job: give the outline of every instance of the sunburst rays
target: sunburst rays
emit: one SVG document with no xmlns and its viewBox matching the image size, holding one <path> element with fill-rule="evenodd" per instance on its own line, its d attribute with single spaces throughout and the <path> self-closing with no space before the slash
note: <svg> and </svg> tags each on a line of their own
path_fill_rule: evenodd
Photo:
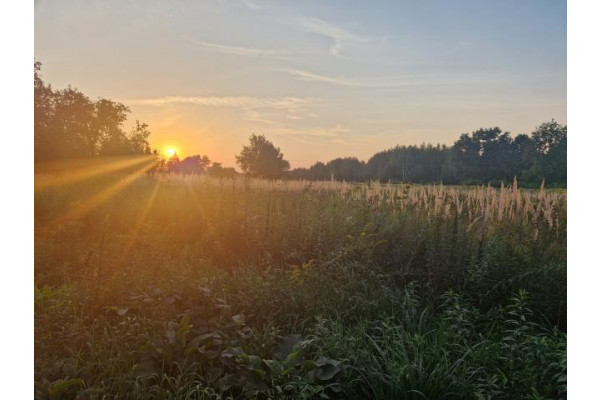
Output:
<svg viewBox="0 0 600 400">
<path fill-rule="evenodd" d="M 35 190 L 45 189 L 50 187 L 71 184 L 93 178 L 98 176 L 145 165 L 156 160 L 155 156 L 126 156 L 124 157 L 114 157 L 89 160 L 63 160 L 36 164 L 36 177 L 42 174 L 49 174 L 40 179 L 35 179 Z"/>
<path fill-rule="evenodd" d="M 131 231 L 129 238 L 125 244 L 123 250 L 122 254 L 123 260 L 128 255 L 130 251 L 133 247 L 137 240 L 138 235 L 145 221 L 152 206 L 157 193 L 161 185 L 161 181 L 157 179 L 154 183 L 154 187 L 151 194 L 148 198 L 140 216 L 137 221 L 137 222 Z"/>
<path fill-rule="evenodd" d="M 126 165 L 130 167 L 138 165 L 137 169 L 121 178 L 107 188 L 99 192 L 67 210 L 61 215 L 57 217 L 48 224 L 48 228 L 52 229 L 70 221 L 76 220 L 82 217 L 94 209 L 105 203 L 119 192 L 133 183 L 156 165 L 156 159 L 153 157 L 143 157 L 143 159 L 127 160 Z M 88 170 L 87 173 L 76 173 L 75 179 L 67 175 L 60 181 L 55 181 L 47 185 L 46 187 L 56 184 L 65 184 L 65 182 L 74 182 L 86 179 L 105 173 L 125 168 L 122 162 L 117 164 L 109 164 L 103 168 L 100 164 L 92 170 Z M 118 169 L 115 165 L 119 165 Z M 126 160 L 121 160 L 125 163 Z"/>
</svg>

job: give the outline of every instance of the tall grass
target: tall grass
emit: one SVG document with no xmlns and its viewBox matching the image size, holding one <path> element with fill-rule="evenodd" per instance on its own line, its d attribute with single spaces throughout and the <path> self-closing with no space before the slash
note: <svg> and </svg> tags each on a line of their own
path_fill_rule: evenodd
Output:
<svg viewBox="0 0 600 400">
<path fill-rule="evenodd" d="M 498 189 L 331 182 L 219 180 L 201 176 L 97 174 L 80 181 L 52 174 L 35 175 L 36 393 L 37 398 L 249 398 L 322 398 L 550 398 L 566 395 L 566 335 L 560 332 L 566 328 L 566 192 L 521 190 L 515 185 Z"/>
</svg>

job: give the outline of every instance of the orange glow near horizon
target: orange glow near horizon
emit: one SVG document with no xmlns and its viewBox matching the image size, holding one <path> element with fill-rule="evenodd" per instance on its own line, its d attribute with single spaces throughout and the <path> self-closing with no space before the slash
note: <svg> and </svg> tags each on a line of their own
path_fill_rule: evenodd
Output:
<svg viewBox="0 0 600 400">
<path fill-rule="evenodd" d="M 178 153 L 177 149 L 176 149 L 173 147 L 168 147 L 164 152 L 165 156 L 166 156 L 169 158 L 171 158 L 177 155 Z"/>
</svg>

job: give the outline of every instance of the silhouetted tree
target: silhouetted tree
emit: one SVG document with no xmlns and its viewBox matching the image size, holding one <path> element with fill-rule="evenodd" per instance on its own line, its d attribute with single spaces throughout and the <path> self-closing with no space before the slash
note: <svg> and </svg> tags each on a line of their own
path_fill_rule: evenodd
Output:
<svg viewBox="0 0 600 400">
<path fill-rule="evenodd" d="M 249 139 L 251 143 L 247 146 L 243 146 L 242 151 L 236 157 L 236 162 L 244 172 L 251 176 L 267 178 L 278 178 L 282 176 L 284 172 L 288 170 L 290 166 L 288 161 L 283 159 L 283 155 L 280 150 L 273 145 L 273 143 L 267 140 L 264 135 L 258 135 L 252 134 Z"/>
<path fill-rule="evenodd" d="M 498 127 L 492 128 L 480 129 L 469 134 L 462 134 L 459 139 L 454 145 L 454 151 L 456 156 L 457 168 L 463 179 L 480 181 L 484 182 L 496 179 L 503 180 L 510 180 L 516 174 L 515 165 L 514 143 L 508 132 L 504 132 Z"/>
<path fill-rule="evenodd" d="M 180 162 L 180 160 L 176 152 L 175 154 L 174 154 L 168 158 L 164 164 L 164 168 L 165 172 L 174 172 Z"/>
<path fill-rule="evenodd" d="M 525 134 L 518 134 L 513 141 L 513 156 L 514 168 L 517 172 L 516 174 L 519 180 L 529 180 L 530 178 L 529 174 L 537 156 L 536 151 L 535 144 L 531 137 Z"/>
<path fill-rule="evenodd" d="M 420 147 L 414 146 L 400 146 L 381 152 L 375 154 L 367 163 L 368 176 L 382 181 L 388 181 L 397 182 L 401 181 L 408 182 L 433 182 L 443 180 L 443 167 L 446 161 L 447 155 L 447 150 L 445 146 L 435 146 L 422 144 Z"/>
<path fill-rule="evenodd" d="M 330 172 L 330 177 L 333 179 L 347 181 L 361 181 L 364 179 L 365 175 L 364 171 L 365 163 L 354 157 L 348 157 L 346 158 L 338 158 L 331 161 L 326 164 L 327 171 Z"/>
<path fill-rule="evenodd" d="M 332 160 L 327 163 L 319 162 L 308 168 L 297 168 L 287 174 L 288 178 L 319 180 L 329 179 L 348 180 L 368 180 L 375 179 L 380 181 L 425 183 L 430 182 L 442 182 L 452 184 L 482 184 L 491 183 L 498 185 L 502 180 L 508 185 L 516 175 L 523 186 L 537 186 L 545 179 L 546 183 L 551 185 L 566 186 L 566 155 L 567 149 L 566 126 L 561 126 L 553 120 L 539 126 L 532 135 L 520 134 L 513 139 L 510 134 L 496 127 L 476 130 L 470 134 L 462 134 L 452 147 L 438 145 L 424 144 L 420 146 L 399 146 L 374 154 L 366 164 L 354 158 L 341 158 Z"/>
<path fill-rule="evenodd" d="M 96 103 L 96 122 L 97 128 L 95 138 L 99 146 L 99 153 L 103 155 L 126 155 L 134 153 L 128 138 L 123 129 L 123 124 L 127 118 L 127 114 L 131 111 L 125 105 L 106 99 L 99 99 Z M 141 155 L 145 152 L 140 151 Z"/>
<path fill-rule="evenodd" d="M 539 126 L 536 129 L 532 134 L 532 139 L 535 144 L 537 152 L 540 154 L 547 154 L 555 147 L 565 143 L 567 139 L 567 126 L 558 124 L 553 118 L 550 122 L 543 123 Z"/>
<path fill-rule="evenodd" d="M 41 67 L 40 62 L 34 62 L 34 147 L 36 161 L 52 159 L 92 157 L 103 155 L 117 155 L 150 154 L 149 135 L 148 125 L 136 121 L 136 125 L 132 130 L 129 135 L 124 131 L 123 126 L 130 111 L 125 105 L 108 99 L 100 99 L 95 102 L 79 91 L 70 87 L 66 89 L 56 91 L 44 83 L 39 74 Z"/>
<path fill-rule="evenodd" d="M 457 172 L 461 179 L 474 179 L 480 175 L 479 168 L 480 148 L 477 142 L 468 134 L 465 133 L 460 135 L 459 139 L 454 144 L 453 149 Z"/>
<path fill-rule="evenodd" d="M 136 120 L 136 125 L 131 131 L 129 136 L 129 140 L 131 148 L 132 153 L 137 154 L 151 154 L 150 146 L 149 141 L 149 137 L 151 133 L 148 128 L 148 124 L 140 122 Z"/>
<path fill-rule="evenodd" d="M 553 183 L 561 185 L 566 185 L 567 179 L 567 126 L 558 124 L 554 119 L 549 122 L 541 124 L 532 134 L 532 140 L 535 146 L 536 154 L 531 171 L 531 175 L 539 178 L 543 178 L 548 183 Z"/>
<path fill-rule="evenodd" d="M 222 167 L 222 163 L 214 162 L 208 169 L 207 167 L 207 172 L 210 176 L 218 178 L 233 178 L 238 175 L 234 168 L 230 167 Z"/>
<path fill-rule="evenodd" d="M 210 164 L 210 160 L 205 154 L 204 156 L 198 155 L 195 155 L 184 158 L 181 162 L 176 156 L 171 157 L 171 158 L 167 164 L 169 166 L 168 170 L 171 172 L 185 174 L 201 174 L 205 172 L 207 168 Z"/>
<path fill-rule="evenodd" d="M 50 125 L 52 121 L 54 112 L 54 94 L 50 85 L 45 85 L 39 74 L 41 67 L 41 62 L 34 62 L 34 157 L 36 160 L 41 159 L 47 159 L 51 153 L 57 150 L 52 140 L 50 132 Z"/>
</svg>

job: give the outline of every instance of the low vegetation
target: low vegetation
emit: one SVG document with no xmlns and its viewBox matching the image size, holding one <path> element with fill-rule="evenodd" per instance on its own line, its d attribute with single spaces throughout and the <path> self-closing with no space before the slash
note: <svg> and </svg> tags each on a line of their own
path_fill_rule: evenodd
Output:
<svg viewBox="0 0 600 400">
<path fill-rule="evenodd" d="M 283 399 L 341 398 L 362 399 L 533 399 L 566 398 L 566 192 L 517 189 L 517 183 L 503 188 L 391 185 L 393 184 L 219 179 L 201 175 L 100 173 L 97 164 L 76 174 L 38 171 L 35 180 L 35 397 L 39 399 L 242 399 L 246 398 Z"/>
</svg>

